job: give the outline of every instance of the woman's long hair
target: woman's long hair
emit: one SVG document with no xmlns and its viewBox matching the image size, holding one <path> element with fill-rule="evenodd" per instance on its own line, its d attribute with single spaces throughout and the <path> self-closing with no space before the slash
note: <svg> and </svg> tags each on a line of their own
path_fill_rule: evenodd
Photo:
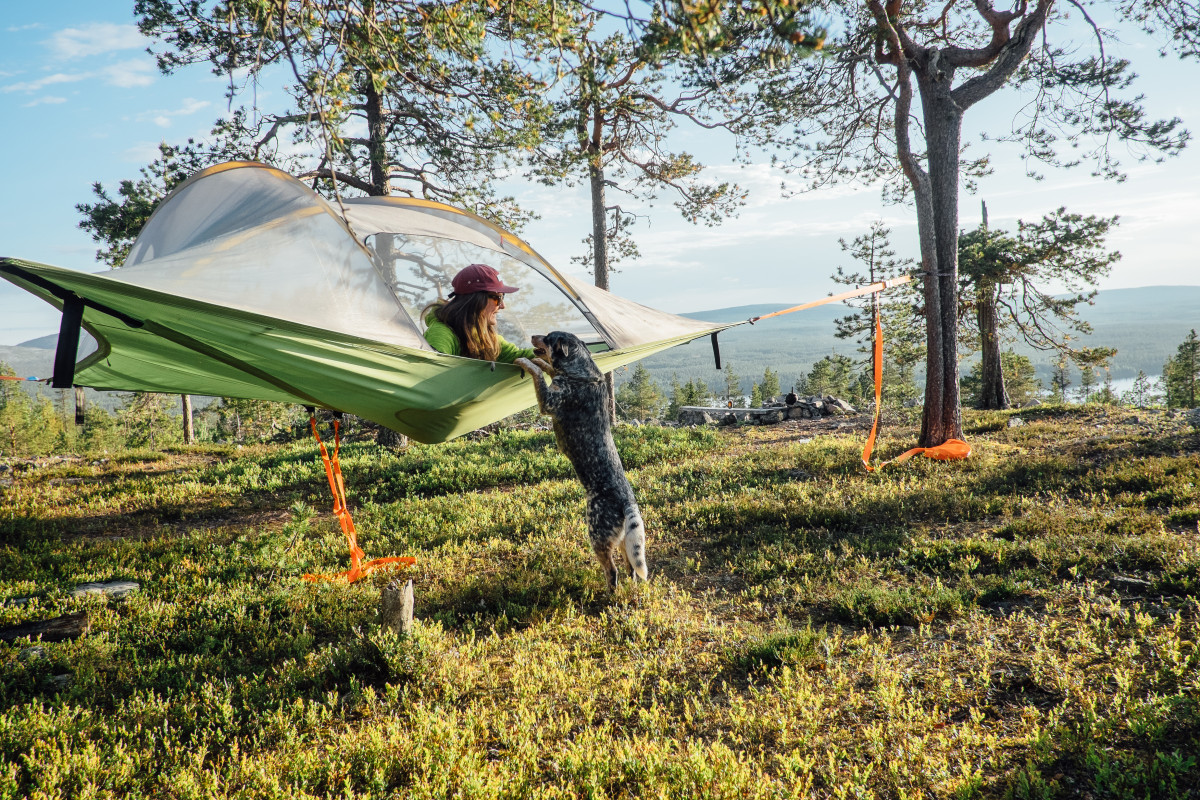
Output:
<svg viewBox="0 0 1200 800">
<path fill-rule="evenodd" d="M 456 295 L 444 304 L 433 304 L 422 313 L 423 318 L 431 309 L 437 319 L 448 326 L 458 338 L 465 355 L 481 360 L 494 361 L 499 355 L 500 350 L 494 317 L 490 316 L 486 318 L 483 313 L 489 302 L 489 292 L 475 292 L 464 295 Z"/>
</svg>

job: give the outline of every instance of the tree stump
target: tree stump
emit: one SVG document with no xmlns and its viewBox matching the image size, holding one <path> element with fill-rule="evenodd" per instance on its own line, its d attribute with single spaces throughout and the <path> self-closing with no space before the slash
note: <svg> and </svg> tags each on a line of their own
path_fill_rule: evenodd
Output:
<svg viewBox="0 0 1200 800">
<path fill-rule="evenodd" d="M 376 442 L 380 445 L 395 450 L 405 449 L 408 445 L 408 437 L 402 434 L 380 425 L 376 434 Z"/>
<path fill-rule="evenodd" d="M 45 642 L 57 642 L 79 637 L 91 628 L 87 611 L 80 611 L 52 619 L 26 623 L 0 629 L 0 640 L 9 642 L 27 637 L 32 640 L 39 637 Z"/>
<path fill-rule="evenodd" d="M 410 635 L 413 627 L 414 613 L 414 599 L 413 582 L 410 578 L 402 588 L 396 580 L 387 585 L 381 592 L 381 620 L 384 627 L 404 636 Z"/>
</svg>

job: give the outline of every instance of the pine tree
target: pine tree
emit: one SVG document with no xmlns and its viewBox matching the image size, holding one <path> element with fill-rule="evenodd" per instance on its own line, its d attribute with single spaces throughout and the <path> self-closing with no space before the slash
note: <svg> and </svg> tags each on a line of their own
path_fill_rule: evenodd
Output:
<svg viewBox="0 0 1200 800">
<path fill-rule="evenodd" d="M 1198 386 L 1200 382 L 1200 341 L 1194 328 L 1178 347 L 1177 354 L 1164 365 L 1163 375 L 1166 391 L 1166 403 L 1169 408 L 1197 408 Z"/>
<path fill-rule="evenodd" d="M 730 407 L 744 407 L 746 403 L 741 387 L 741 378 L 733 371 L 732 364 L 727 363 L 723 371 L 723 392 L 718 390 L 717 394 L 722 396 L 725 403 Z"/>
<path fill-rule="evenodd" d="M 1190 138 L 1180 119 L 1157 119 L 1147 111 L 1143 95 L 1130 88 L 1135 77 L 1128 59 L 1112 57 L 1110 44 L 1123 24 L 1161 37 L 1158 52 L 1193 59 L 1198 51 L 1200 7 L 1192 0 L 1133 0 L 1103 5 L 1040 0 L 999 6 L 990 2 L 938 3 L 871 0 L 865 3 L 764 3 L 754 15 L 743 2 L 671 0 L 649 28 L 647 39 L 673 42 L 660 28 L 682 16 L 697 33 L 693 48 L 696 59 L 722 67 L 739 57 L 720 23 L 758 16 L 780 44 L 805 38 L 796 28 L 780 29 L 773 13 L 777 7 L 821 15 L 831 35 L 822 42 L 827 58 L 793 61 L 770 75 L 753 95 L 777 102 L 783 122 L 777 140 L 782 155 L 818 188 L 835 181 L 886 182 L 890 197 L 911 199 L 915 206 L 926 319 L 926 376 L 919 445 L 933 446 L 963 435 L 959 402 L 958 303 L 959 194 L 988 168 L 988 155 L 964 157 L 964 118 L 1008 86 L 1021 94 L 1020 115 L 1010 123 L 997 119 L 986 138 L 1018 143 L 1032 168 L 1039 162 L 1067 168 L 1088 160 L 1098 175 L 1121 177 L 1115 143 L 1127 141 L 1139 156 L 1175 155 Z M 1105 19 L 1090 15 L 1103 6 Z"/>
<path fill-rule="evenodd" d="M 1096 370 L 1102 368 L 1107 372 L 1110 359 L 1117 354 L 1117 350 L 1113 348 L 1096 347 L 1098 348 L 1082 348 L 1070 355 L 1080 370 L 1080 399 L 1084 402 L 1108 402 L 1108 396 L 1102 392 L 1094 393 L 1091 388 L 1097 385 Z"/>
<path fill-rule="evenodd" d="M 708 388 L 701 383 L 691 379 L 685 384 L 680 384 L 677 376 L 673 374 L 671 382 L 671 394 L 669 403 L 665 414 L 668 419 L 677 419 L 681 408 L 688 406 L 705 406 L 709 404 L 710 400 Z"/>
<path fill-rule="evenodd" d="M 171 396 L 147 392 L 126 394 L 124 403 L 118 414 L 122 425 L 126 446 L 133 448 L 145 447 L 155 449 L 178 443 L 182 437 L 181 429 L 171 417 L 173 402 Z"/>
<path fill-rule="evenodd" d="M 921 300 L 916 281 L 868 297 L 848 300 L 844 303 L 856 310 L 851 315 L 835 320 L 837 338 L 856 340 L 864 357 L 859 361 L 872 374 L 875 330 L 875 312 L 878 311 L 885 337 L 883 394 L 886 401 L 898 403 L 916 396 L 915 369 L 925 356 L 924 322 L 920 315 Z M 914 268 L 912 259 L 898 259 L 890 240 L 891 230 L 880 221 L 875 221 L 867 233 L 855 238 L 850 244 L 839 238 L 840 249 L 862 265 L 860 272 L 848 272 L 839 266 L 832 278 L 836 283 L 851 286 L 866 285 L 911 274 Z M 873 385 L 862 392 L 861 400 L 873 395 Z M 839 396 L 850 397 L 849 388 Z"/>
<path fill-rule="evenodd" d="M 1051 384 L 1054 395 L 1060 403 L 1066 403 L 1067 399 L 1067 390 L 1071 383 L 1067 356 L 1062 355 L 1057 362 L 1051 380 Z"/>
<path fill-rule="evenodd" d="M 780 386 L 779 373 L 766 367 L 761 382 L 754 387 L 759 393 L 759 407 L 765 402 L 780 395 Z"/>
<path fill-rule="evenodd" d="M 1002 351 L 1000 358 L 1006 392 L 1012 407 L 1020 407 L 1036 399 L 1042 391 L 1042 384 L 1036 377 L 1036 370 L 1030 359 L 1011 350 Z M 978 364 L 962 379 L 962 397 L 965 402 L 976 404 L 984 381 Z"/>
<path fill-rule="evenodd" d="M 852 394 L 855 378 L 854 371 L 855 363 L 849 356 L 833 354 L 823 358 L 814 364 L 804 383 L 806 392 L 813 395 L 831 395 L 841 398 L 849 398 Z"/>
<path fill-rule="evenodd" d="M 27 455 L 26 433 L 33 410 L 33 402 L 29 395 L 14 381 L 0 380 L 0 454 L 10 456 Z M 0 361 L 0 375 L 15 376 L 15 372 L 6 364 Z"/>
<path fill-rule="evenodd" d="M 300 420 L 300 408 L 294 405 L 268 401 L 226 398 L 221 398 L 220 403 L 214 410 L 218 435 L 229 441 L 240 442 L 262 442 L 271 440 L 296 426 Z"/>
<path fill-rule="evenodd" d="M 1004 341 L 1018 337 L 1037 350 L 1054 350 L 1072 356 L 1071 333 L 1091 333 L 1090 325 L 1078 316 L 1077 305 L 1092 303 L 1097 291 L 1094 287 L 1121 255 L 1105 248 L 1106 237 L 1117 222 L 1117 217 L 1107 218 L 1074 214 L 1060 208 L 1036 223 L 1019 222 L 1016 236 L 988 227 L 985 204 L 982 226 L 959 237 L 960 312 L 964 326 L 973 332 L 981 354 L 980 387 L 974 398 L 977 409 L 1003 409 L 1011 406 L 1001 348 Z"/>
<path fill-rule="evenodd" d="M 1139 370 L 1132 386 L 1121 398 L 1123 403 L 1141 408 L 1156 406 L 1164 397 L 1156 390 L 1161 387 L 1161 381 L 1151 380 L 1144 371 Z"/>
<path fill-rule="evenodd" d="M 617 389 L 616 396 L 618 414 L 621 418 L 644 420 L 658 418 L 665 404 L 665 399 L 660 388 L 643 365 L 639 363 L 635 368 L 630 380 Z"/>
<path fill-rule="evenodd" d="M 85 410 L 83 426 L 80 435 L 80 445 L 87 452 L 105 452 L 118 449 L 123 445 L 121 433 L 117 425 L 117 421 L 109 411 L 94 404 L 89 404 Z"/>
</svg>

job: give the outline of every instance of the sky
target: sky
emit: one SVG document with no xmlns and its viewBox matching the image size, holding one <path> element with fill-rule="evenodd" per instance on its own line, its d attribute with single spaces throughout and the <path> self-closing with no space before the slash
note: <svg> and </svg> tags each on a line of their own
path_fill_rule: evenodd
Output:
<svg viewBox="0 0 1200 800">
<path fill-rule="evenodd" d="M 154 158 L 158 143 L 205 137 L 215 119 L 227 113 L 226 79 L 198 66 L 170 76 L 160 75 L 135 24 L 131 0 L 58 0 L 52 4 L 8 1 L 0 18 L 0 149 L 7 157 L 8 190 L 0 201 L 0 254 L 90 272 L 106 268 L 95 260 L 96 244 L 79 227 L 77 204 L 91 202 L 94 182 L 112 189 Z M 915 214 L 910 208 L 884 204 L 876 187 L 840 186 L 782 198 L 779 185 L 788 179 L 765 160 L 747 167 L 733 166 L 728 144 L 712 134 L 690 133 L 682 139 L 719 180 L 733 180 L 749 191 L 749 200 L 738 216 L 717 227 L 694 226 L 682 221 L 668 200 L 639 210 L 639 261 L 621 264 L 610 285 L 614 292 L 647 305 L 678 313 L 761 303 L 801 303 L 841 290 L 829 279 L 838 266 L 857 269 L 837 243 L 865 233 L 876 219 L 891 227 L 893 244 L 901 256 L 917 255 Z M 1121 184 L 1090 177 L 1086 168 L 1051 174 L 1039 183 L 1028 178 L 1015 150 L 977 143 L 982 129 L 1009 123 L 1017 98 L 995 96 L 968 112 L 964 141 L 974 141 L 973 153 L 992 152 L 995 174 L 981 181 L 979 193 L 960 197 L 961 227 L 978 225 L 981 199 L 987 202 L 990 226 L 1015 228 L 1017 219 L 1033 220 L 1061 206 L 1085 214 L 1119 215 L 1122 220 L 1108 244 L 1124 254 L 1099 289 L 1165 285 L 1200 285 L 1200 142 L 1162 164 L 1127 162 L 1128 180 Z M 522 232 L 523 238 L 554 265 L 571 273 L 591 223 L 586 191 L 510 181 L 507 189 L 541 217 Z M 1200 65 L 1158 59 L 1153 43 L 1132 35 L 1108 53 L 1132 60 L 1151 117 L 1179 117 L 1200 138 Z M 57 331 L 58 311 L 4 281 L 0 281 L 0 345 L 9 345 Z M 263 85 L 252 96 L 264 110 L 278 110 L 283 94 Z"/>
</svg>

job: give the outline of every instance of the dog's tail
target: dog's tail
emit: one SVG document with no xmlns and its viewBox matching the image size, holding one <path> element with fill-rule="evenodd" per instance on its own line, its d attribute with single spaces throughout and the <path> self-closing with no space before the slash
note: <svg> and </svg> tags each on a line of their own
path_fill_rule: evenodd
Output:
<svg viewBox="0 0 1200 800">
<path fill-rule="evenodd" d="M 639 509 L 636 505 L 630 505 L 625 511 L 624 534 L 624 546 L 627 560 L 635 575 L 643 581 L 648 581 L 648 568 L 646 559 L 645 528 Z"/>
</svg>

